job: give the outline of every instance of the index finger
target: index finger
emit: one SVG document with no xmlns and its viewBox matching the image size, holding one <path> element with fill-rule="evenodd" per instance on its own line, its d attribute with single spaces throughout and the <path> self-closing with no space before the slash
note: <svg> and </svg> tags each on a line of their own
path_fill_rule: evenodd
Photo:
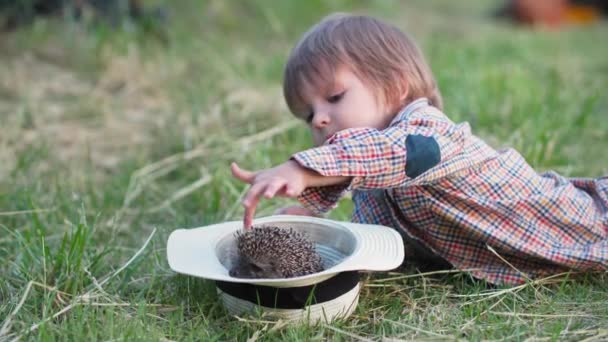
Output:
<svg viewBox="0 0 608 342">
<path fill-rule="evenodd" d="M 242 203 L 245 208 L 244 217 L 244 228 L 248 229 L 251 227 L 255 212 L 257 206 L 260 200 L 261 195 L 265 188 L 266 187 L 262 184 L 257 183 L 252 186 L 251 187 L 243 198 Z"/>
<path fill-rule="evenodd" d="M 255 197 L 245 206 L 244 219 L 243 218 L 244 225 L 244 229 L 250 229 L 252 225 L 252 223 L 255 213 L 256 208 L 259 201 L 259 197 Z"/>
<path fill-rule="evenodd" d="M 255 206 L 248 208 L 245 209 L 245 211 L 243 220 L 244 224 L 244 229 L 251 229 L 253 219 L 255 212 Z"/>
</svg>

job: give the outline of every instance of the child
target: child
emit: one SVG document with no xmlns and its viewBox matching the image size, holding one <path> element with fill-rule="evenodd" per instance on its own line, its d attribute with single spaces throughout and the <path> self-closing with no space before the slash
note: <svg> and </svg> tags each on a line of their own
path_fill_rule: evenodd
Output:
<svg viewBox="0 0 608 342">
<path fill-rule="evenodd" d="M 273 168 L 254 172 L 243 170 L 233 163 L 232 172 L 235 177 L 252 185 L 242 201 L 245 208 L 244 226 L 250 227 L 260 197 L 287 196 L 297 198 L 305 209 L 285 209 L 284 213 L 322 214 L 332 208 L 346 191 L 352 191 L 355 208 L 352 221 L 395 227 L 404 235 L 406 258 L 445 261 L 458 269 L 469 270 L 473 276 L 498 284 L 512 284 L 569 270 L 608 270 L 608 176 L 597 179 L 567 179 L 553 172 L 537 174 L 516 151 L 509 149 L 497 151 L 472 134 L 468 123 L 454 124 L 442 111 L 442 100 L 430 69 L 416 45 L 397 28 L 370 17 L 338 14 L 327 17 L 307 32 L 293 50 L 287 62 L 284 77 L 284 94 L 290 110 L 309 124 L 316 147 L 294 154 L 290 160 Z"/>
</svg>

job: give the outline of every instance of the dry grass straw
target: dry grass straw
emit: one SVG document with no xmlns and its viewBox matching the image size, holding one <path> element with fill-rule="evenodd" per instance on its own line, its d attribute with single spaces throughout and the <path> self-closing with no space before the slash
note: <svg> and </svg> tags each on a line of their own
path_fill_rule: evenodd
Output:
<svg viewBox="0 0 608 342">
<path fill-rule="evenodd" d="M 331 330 L 337 333 L 353 340 L 356 341 L 370 342 L 373 341 L 373 340 L 344 330 L 327 324 L 323 324 L 323 327 L 327 329 Z"/>
<path fill-rule="evenodd" d="M 92 280 L 93 284 L 89 290 L 82 294 L 74 297 L 70 300 L 70 304 L 66 305 L 61 309 L 50 316 L 32 325 L 28 328 L 18 333 L 9 333 L 14 319 L 23 306 L 33 286 L 36 286 L 52 292 L 56 292 L 56 296 L 58 303 L 65 304 L 68 302 L 62 297 L 69 297 L 69 294 L 59 291 L 54 287 L 34 281 L 30 281 L 27 285 L 17 305 L 5 320 L 0 330 L 0 341 L 18 341 L 28 334 L 36 330 L 46 323 L 68 312 L 77 306 L 83 305 L 94 306 L 108 306 L 133 307 L 133 304 L 112 300 L 112 296 L 106 293 L 103 286 L 123 271 L 135 260 L 142 254 L 155 234 L 157 229 L 154 229 L 142 246 L 128 261 L 115 271 L 105 276 L 103 280 L 98 281 L 87 272 Z M 169 306 L 157 304 L 147 304 L 147 306 L 154 306 L 168 308 Z M 107 299 L 110 301 L 104 302 L 98 302 L 97 299 Z"/>
<path fill-rule="evenodd" d="M 288 326 L 289 322 L 280 319 L 276 320 L 251 319 L 245 318 L 235 315 L 234 318 L 243 323 L 248 324 L 263 325 L 262 328 L 256 330 L 253 335 L 248 338 L 247 341 L 256 341 L 263 336 L 262 333 L 270 333 L 278 331 L 287 326 Z"/>
<path fill-rule="evenodd" d="M 220 155 L 225 158 L 229 158 L 249 148 L 255 144 L 264 141 L 268 141 L 277 135 L 282 134 L 296 126 L 299 122 L 295 120 L 290 120 L 278 124 L 268 129 L 252 135 L 242 137 L 233 144 L 221 149 L 211 150 L 208 146 L 204 145 L 194 148 L 192 150 L 171 155 L 153 163 L 147 165 L 133 172 L 131 176 L 123 202 L 122 208 L 120 209 L 115 217 L 110 223 L 113 224 L 120 220 L 133 202 L 136 199 L 147 189 L 153 186 L 157 180 L 182 166 L 186 163 L 196 159 Z M 200 167 L 200 178 L 166 196 L 166 199 L 161 203 L 156 205 L 146 210 L 150 212 L 155 212 L 169 207 L 174 202 L 184 198 L 213 181 L 213 178 L 210 173 L 206 168 Z"/>
<path fill-rule="evenodd" d="M 124 152 L 150 141 L 150 128 L 158 123 L 159 117 L 169 117 L 171 112 L 168 95 L 162 86 L 182 73 L 183 65 L 177 61 L 143 60 L 137 48 L 130 46 L 126 54 L 122 55 L 106 48 L 101 54 L 104 65 L 99 72 L 99 80 L 92 81 L 71 68 L 67 68 L 64 62 L 68 58 L 67 51 L 54 52 L 57 56 L 51 59 L 41 56 L 54 46 L 50 43 L 33 52 L 27 51 L 12 57 L 5 56 L 0 68 L 0 90 L 5 88 L 11 90 L 11 96 L 0 97 L 0 116 L 6 116 L 0 123 L 4 130 L 0 138 L 0 176 L 7 173 L 15 164 L 15 160 L 19 152 L 31 145 L 44 141 L 46 146 L 59 161 L 77 165 L 88 158 L 98 169 L 112 169 L 126 156 Z"/>
<path fill-rule="evenodd" d="M 523 325 L 528 325 L 531 318 L 536 320 L 575 319 L 592 319 L 599 320 L 608 318 L 602 315 L 585 312 L 585 307 L 581 307 L 580 303 L 574 302 L 565 308 L 556 313 L 544 313 L 514 312 L 512 307 L 505 305 L 505 300 L 509 298 L 515 298 L 521 303 L 527 302 L 520 294 L 527 289 L 533 289 L 537 301 L 533 305 L 541 305 L 545 302 L 550 303 L 551 299 L 546 296 L 546 291 L 553 292 L 552 286 L 562 284 L 566 281 L 572 280 L 572 276 L 580 273 L 574 272 L 565 272 L 538 279 L 529 279 L 523 284 L 514 286 L 504 289 L 495 289 L 469 294 L 453 294 L 450 286 L 444 286 L 442 297 L 434 297 L 447 300 L 454 299 L 454 305 L 461 308 L 472 305 L 477 305 L 486 301 L 494 301 L 488 307 L 471 319 L 465 322 L 460 326 L 459 330 L 465 332 L 477 324 L 480 318 L 490 315 L 501 317 L 511 317 L 516 319 Z M 415 298 L 412 302 L 406 292 L 415 288 L 413 287 L 407 288 L 399 282 L 408 279 L 420 279 L 422 284 L 415 287 L 422 288 L 426 294 L 427 277 L 445 274 L 455 274 L 468 271 L 474 271 L 474 269 L 467 270 L 445 270 L 385 277 L 381 279 L 374 279 L 364 287 L 368 288 L 395 288 L 390 292 L 384 294 L 389 298 L 395 295 L 404 296 L 404 303 L 409 301 L 410 311 L 415 310 L 419 303 L 432 298 L 428 297 Z M 606 338 L 608 331 L 600 329 L 582 329 L 571 331 L 567 329 L 559 334 L 562 338 L 586 335 L 589 341 L 600 341 Z M 457 339 L 453 336 L 445 335 L 402 322 L 392 320 L 382 317 L 383 321 L 410 329 L 415 332 L 424 334 L 433 339 Z M 514 268 L 509 262 L 498 254 L 492 247 L 488 246 L 491 251 L 506 264 Z M 391 337 L 392 338 L 413 338 L 409 332 Z M 507 310 L 496 310 L 501 307 Z M 372 310 L 379 310 L 382 308 L 376 308 Z"/>
<path fill-rule="evenodd" d="M 8 216 L 23 215 L 34 214 L 51 212 L 57 210 L 53 208 L 51 209 L 40 209 L 24 210 L 14 211 L 0 212 L 0 216 Z"/>
</svg>

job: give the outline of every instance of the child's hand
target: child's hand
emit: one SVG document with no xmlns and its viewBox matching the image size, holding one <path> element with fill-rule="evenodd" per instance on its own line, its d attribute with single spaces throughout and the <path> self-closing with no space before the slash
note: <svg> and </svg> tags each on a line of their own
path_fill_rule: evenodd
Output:
<svg viewBox="0 0 608 342">
<path fill-rule="evenodd" d="M 291 160 L 276 167 L 256 172 L 253 172 L 241 169 L 236 163 L 232 163 L 231 168 L 233 176 L 244 182 L 251 184 L 251 186 L 241 202 L 245 208 L 244 223 L 244 228 L 249 228 L 253 219 L 256 208 L 262 195 L 269 199 L 278 196 L 290 197 L 294 198 L 300 195 L 307 187 L 307 175 L 313 171 L 304 169 L 296 162 Z"/>
<path fill-rule="evenodd" d="M 241 169 L 236 163 L 231 163 L 231 168 L 233 176 L 244 182 L 249 183 L 251 186 L 241 202 L 245 208 L 244 221 L 245 230 L 250 227 L 258 204 L 261 196 L 269 199 L 278 196 L 297 198 L 307 187 L 316 187 L 337 184 L 346 181 L 352 177 L 335 176 L 331 177 L 323 176 L 312 170 L 303 167 L 295 161 L 291 160 L 270 169 L 254 172 Z"/>
</svg>

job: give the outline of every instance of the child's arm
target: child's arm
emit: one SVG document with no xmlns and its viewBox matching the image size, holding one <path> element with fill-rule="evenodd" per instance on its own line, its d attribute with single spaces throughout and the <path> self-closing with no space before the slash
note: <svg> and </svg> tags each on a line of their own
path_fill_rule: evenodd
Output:
<svg viewBox="0 0 608 342">
<path fill-rule="evenodd" d="M 291 157 L 302 166 L 326 176 L 352 176 L 351 181 L 330 187 L 306 189 L 298 199 L 304 207 L 316 213 L 326 212 L 335 206 L 344 193 L 353 190 L 386 189 L 424 182 L 434 181 L 475 164 L 479 158 L 488 155 L 477 150 L 465 150 L 465 146 L 471 137 L 468 123 L 456 125 L 436 110 L 429 110 L 411 117 L 383 130 L 371 128 L 355 128 L 339 131 L 322 146 L 297 153 Z"/>
<path fill-rule="evenodd" d="M 347 129 L 336 133 L 325 145 L 300 152 L 293 155 L 291 160 L 274 168 L 256 172 L 243 171 L 233 164 L 233 176 L 252 185 L 243 201 L 245 208 L 245 227 L 250 226 L 257 204 L 263 193 L 268 192 L 267 198 L 277 195 L 297 198 L 303 206 L 316 214 L 322 213 L 332 208 L 346 191 L 356 189 L 389 188 L 403 186 L 440 163 L 447 162 L 463 151 L 465 140 L 471 135 L 468 125 L 456 125 L 442 116 L 423 115 L 383 130 L 368 128 L 359 128 Z M 475 158 L 464 158 L 434 173 L 433 178 L 442 177 L 474 162 Z M 265 178 L 280 175 L 275 182 Z"/>
<path fill-rule="evenodd" d="M 343 130 L 336 133 L 325 145 L 300 152 L 293 155 L 292 159 L 296 161 L 303 167 L 315 171 L 324 176 L 348 176 L 353 178 L 348 190 L 358 189 L 391 188 L 403 186 L 440 163 L 445 162 L 461 152 L 464 147 L 464 140 L 468 134 L 468 126 L 459 127 L 452 124 L 435 121 L 427 119 L 392 126 L 384 130 L 379 130 L 372 128 L 355 128 Z M 441 125 L 448 127 L 437 127 Z"/>
<path fill-rule="evenodd" d="M 296 198 L 307 188 L 312 187 L 321 187 L 348 182 L 351 177 L 345 176 L 324 176 L 312 170 L 303 167 L 295 161 L 291 160 L 272 168 L 254 172 L 241 169 L 236 163 L 232 163 L 231 168 L 233 176 L 251 185 L 244 197 L 242 203 L 245 208 L 244 221 L 244 227 L 248 229 L 251 225 L 257 205 L 261 197 L 272 198 L 275 196 L 280 196 Z"/>
</svg>

